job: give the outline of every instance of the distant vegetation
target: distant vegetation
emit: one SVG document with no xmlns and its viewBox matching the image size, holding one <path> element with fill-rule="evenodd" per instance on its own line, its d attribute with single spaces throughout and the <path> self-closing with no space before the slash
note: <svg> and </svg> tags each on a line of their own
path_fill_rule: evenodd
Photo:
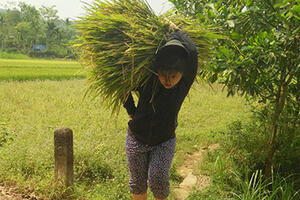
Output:
<svg viewBox="0 0 300 200">
<path fill-rule="evenodd" d="M 1 51 L 0 52 L 0 58 L 9 59 L 30 59 L 30 57 L 26 55 L 19 53 L 9 53 Z"/>
<path fill-rule="evenodd" d="M 16 7 L 8 9 L 0 8 L 0 51 L 8 53 L 21 54 L 33 57 L 62 58 L 74 58 L 70 43 L 73 39 L 75 35 L 75 30 L 71 26 L 74 22 L 70 21 L 68 18 L 64 20 L 59 18 L 57 15 L 57 11 L 54 6 L 48 7 L 43 6 L 37 10 L 34 6 L 21 2 Z M 9 58 L 6 54 L 0 53 L 0 58 Z"/>
</svg>

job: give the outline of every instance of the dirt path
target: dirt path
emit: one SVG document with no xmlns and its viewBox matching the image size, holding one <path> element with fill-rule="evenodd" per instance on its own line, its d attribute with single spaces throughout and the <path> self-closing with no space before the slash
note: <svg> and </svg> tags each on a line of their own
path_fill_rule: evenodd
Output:
<svg viewBox="0 0 300 200">
<path fill-rule="evenodd" d="M 178 200 L 183 200 L 187 198 L 193 187 L 196 187 L 197 190 L 202 190 L 208 186 L 209 186 L 210 182 L 210 177 L 205 175 L 199 175 L 195 176 L 193 173 L 196 169 L 198 165 L 202 161 L 204 154 L 208 151 L 214 150 L 215 149 L 219 147 L 219 146 L 220 145 L 216 144 L 209 145 L 211 146 L 201 148 L 199 151 L 193 153 L 188 155 L 185 159 L 184 164 L 180 167 L 177 170 L 180 176 L 184 177 L 184 179 L 182 183 L 180 183 L 179 187 L 175 188 L 175 199 Z"/>
<path fill-rule="evenodd" d="M 23 200 L 23 199 L 18 197 L 18 196 L 14 194 L 14 192 L 9 190 L 4 187 L 5 186 L 0 185 L 0 200 Z"/>
<path fill-rule="evenodd" d="M 5 187 L 5 186 L 0 183 L 0 200 L 37 200 L 37 199 L 34 195 L 30 196 L 31 195 L 24 195 L 20 194 L 15 190 L 17 189 L 11 188 L 9 188 L 9 189 Z"/>
</svg>

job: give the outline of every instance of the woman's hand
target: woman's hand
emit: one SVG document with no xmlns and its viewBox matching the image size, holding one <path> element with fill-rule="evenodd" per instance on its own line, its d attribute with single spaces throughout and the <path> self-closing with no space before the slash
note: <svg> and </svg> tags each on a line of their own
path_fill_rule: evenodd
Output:
<svg viewBox="0 0 300 200">
<path fill-rule="evenodd" d="M 128 115 L 131 121 L 133 119 L 133 115 Z"/>
</svg>

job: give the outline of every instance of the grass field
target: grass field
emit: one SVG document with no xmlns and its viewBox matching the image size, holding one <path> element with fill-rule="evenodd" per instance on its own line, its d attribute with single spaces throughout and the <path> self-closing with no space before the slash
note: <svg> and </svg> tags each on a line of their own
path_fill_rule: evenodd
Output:
<svg viewBox="0 0 300 200">
<path fill-rule="evenodd" d="M 58 80 L 74 78 L 84 78 L 84 74 L 83 74 L 81 65 L 77 62 L 71 61 L 45 60 L 38 60 L 28 59 L 24 60 L 20 59 L 0 59 L 0 80 L 17 80 L 21 81 L 30 80 Z"/>
<path fill-rule="evenodd" d="M 5 140 L 0 148 L 0 182 L 14 180 L 20 188 L 27 189 L 33 188 L 41 196 L 47 199 L 64 199 L 61 194 L 53 184 L 53 171 L 54 167 L 53 152 L 53 132 L 58 127 L 70 127 L 74 132 L 75 176 L 74 199 L 106 199 L 130 199 L 128 188 L 128 174 L 124 149 L 124 143 L 128 118 L 123 108 L 117 118 L 110 118 L 110 111 L 105 109 L 99 100 L 83 99 L 84 92 L 87 87 L 84 80 L 38 81 L 40 80 L 22 82 L 10 81 L 0 82 L 0 133 Z M 213 89 L 203 84 L 195 84 L 184 104 L 179 116 L 179 126 L 177 130 L 177 139 L 176 154 L 172 168 L 172 192 L 174 186 L 178 184 L 175 169 L 182 161 L 185 152 L 196 151 L 197 147 L 218 141 L 217 131 L 225 128 L 228 123 L 235 119 L 241 119 L 247 116 L 248 109 L 244 104 L 244 100 L 240 98 L 228 98 L 218 85 Z M 170 199 L 174 198 L 172 193 Z"/>
<path fill-rule="evenodd" d="M 59 127 L 70 127 L 74 133 L 75 179 L 73 190 L 73 199 L 115 200 L 130 199 L 128 187 L 128 172 L 124 147 L 128 118 L 123 108 L 118 116 L 111 116 L 111 111 L 104 108 L 100 97 L 97 99 L 83 98 L 87 87 L 85 80 L 79 79 L 84 77 L 81 72 L 81 67 L 77 62 L 44 60 L 14 60 L 0 59 L 0 109 L 0 182 L 11 183 L 15 185 L 22 191 L 33 191 L 44 199 L 66 199 L 57 185 L 53 184 L 54 168 L 53 148 L 54 144 L 53 137 L 54 130 Z M 222 138 L 220 131 L 224 130 L 231 121 L 238 119 L 242 120 L 248 117 L 249 109 L 244 103 L 244 99 L 237 97 L 226 97 L 226 92 L 223 92 L 221 86 L 216 85 L 212 88 L 203 83 L 195 83 L 183 105 L 178 120 L 176 153 L 171 170 L 171 191 L 170 200 L 174 199 L 173 188 L 180 183 L 176 168 L 182 164 L 185 154 L 197 150 L 202 146 L 219 142 Z M 150 199 L 154 198 L 150 194 Z"/>
</svg>

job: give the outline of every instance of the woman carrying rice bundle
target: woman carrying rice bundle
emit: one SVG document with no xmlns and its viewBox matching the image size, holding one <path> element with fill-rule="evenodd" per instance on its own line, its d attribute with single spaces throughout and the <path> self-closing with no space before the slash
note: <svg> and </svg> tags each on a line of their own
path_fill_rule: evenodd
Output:
<svg viewBox="0 0 300 200">
<path fill-rule="evenodd" d="M 156 199 L 167 199 L 169 192 L 169 173 L 175 150 L 176 139 L 175 130 L 177 126 L 177 116 L 183 102 L 188 93 L 197 73 L 198 61 L 198 54 L 196 46 L 188 34 L 180 30 L 176 30 L 168 35 L 164 45 L 159 50 L 155 56 L 154 69 L 155 72 L 146 84 L 137 88 L 139 94 L 139 98 L 137 106 L 135 106 L 131 93 L 124 104 L 130 118 L 128 130 L 126 138 L 126 152 L 130 176 L 129 184 L 131 193 L 134 200 L 147 200 L 147 190 L 148 186 Z"/>
<path fill-rule="evenodd" d="M 156 199 L 167 199 L 170 190 L 169 173 L 175 150 L 176 139 L 175 130 L 177 126 L 177 117 L 182 104 L 194 81 L 198 70 L 201 77 L 206 72 L 202 68 L 211 54 L 211 40 L 217 38 L 215 34 L 202 27 L 201 22 L 193 19 L 170 13 L 165 15 L 156 16 L 145 0 L 96 0 L 92 6 L 87 9 L 88 13 L 77 24 L 79 36 L 75 46 L 78 52 L 81 62 L 87 66 L 89 86 L 88 91 L 96 97 L 100 97 L 111 109 L 114 114 L 123 104 L 130 118 L 126 139 L 126 150 L 129 172 L 129 186 L 134 200 L 146 200 L 148 186 Z M 136 106 L 132 95 L 133 90 L 139 93 L 139 98 Z"/>
</svg>

